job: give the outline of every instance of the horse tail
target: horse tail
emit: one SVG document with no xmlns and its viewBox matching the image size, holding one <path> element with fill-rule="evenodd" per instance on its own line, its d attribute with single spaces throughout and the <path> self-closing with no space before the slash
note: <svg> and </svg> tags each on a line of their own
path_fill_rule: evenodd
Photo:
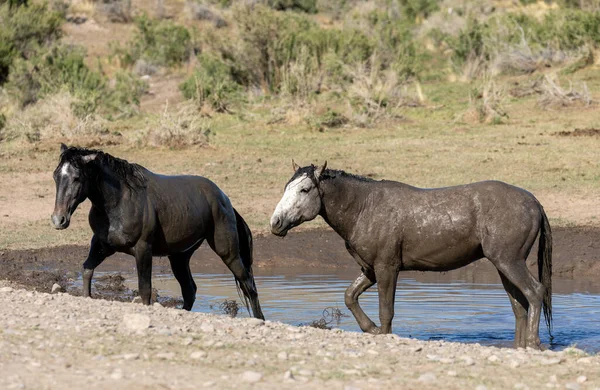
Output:
<svg viewBox="0 0 600 390">
<path fill-rule="evenodd" d="M 543 310 L 546 323 L 551 338 L 552 340 L 552 233 L 548 219 L 542 206 L 540 205 L 542 216 L 542 224 L 540 230 L 538 253 L 538 278 L 545 288 L 543 300 Z"/>
<path fill-rule="evenodd" d="M 250 277 L 250 281 L 252 284 L 252 288 L 256 289 L 254 282 L 252 267 L 253 261 L 253 240 L 251 231 L 247 224 L 234 207 L 233 209 L 235 214 L 239 245 L 240 256 L 244 267 Z M 236 285 L 240 298 L 244 303 L 249 313 L 250 313 L 249 303 L 248 299 L 249 299 L 246 289 L 241 289 L 239 282 L 236 277 Z"/>
</svg>

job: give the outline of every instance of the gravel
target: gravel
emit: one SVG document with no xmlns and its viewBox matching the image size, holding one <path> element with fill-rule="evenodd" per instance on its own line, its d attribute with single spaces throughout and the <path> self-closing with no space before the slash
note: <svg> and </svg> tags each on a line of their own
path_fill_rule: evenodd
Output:
<svg viewBox="0 0 600 390">
<path fill-rule="evenodd" d="M 276 322 L 183 311 L 177 309 L 77 297 L 62 293 L 50 294 L 21 290 L 14 285 L 0 281 L 0 389 L 23 388 L 69 388 L 82 383 L 88 389 L 184 389 L 213 388 L 238 390 L 247 388 L 276 389 L 284 388 L 379 389 L 413 388 L 424 389 L 569 388 L 600 389 L 600 356 L 573 349 L 562 352 L 544 352 L 435 341 L 430 342 L 392 336 L 375 336 L 360 333 L 292 326 Z"/>
</svg>

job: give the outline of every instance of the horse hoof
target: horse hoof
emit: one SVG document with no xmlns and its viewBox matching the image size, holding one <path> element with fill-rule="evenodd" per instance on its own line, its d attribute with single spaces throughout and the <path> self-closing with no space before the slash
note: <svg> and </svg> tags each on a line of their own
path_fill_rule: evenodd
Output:
<svg viewBox="0 0 600 390">
<path fill-rule="evenodd" d="M 382 334 L 382 331 L 380 327 L 376 327 L 376 326 L 369 329 L 367 333 L 373 334 L 374 335 L 378 335 Z"/>
</svg>

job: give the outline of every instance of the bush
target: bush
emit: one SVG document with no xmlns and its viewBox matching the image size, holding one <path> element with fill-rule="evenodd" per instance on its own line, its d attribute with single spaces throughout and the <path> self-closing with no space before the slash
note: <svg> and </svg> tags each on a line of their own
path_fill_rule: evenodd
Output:
<svg viewBox="0 0 600 390">
<path fill-rule="evenodd" d="M 239 85 L 234 82 L 232 77 L 230 68 L 221 61 L 208 55 L 203 54 L 198 57 L 199 62 L 193 74 L 180 85 L 180 89 L 186 99 L 194 100 L 200 108 L 206 103 L 219 112 L 223 112 L 227 111 L 231 101 L 239 90 Z"/>
<path fill-rule="evenodd" d="M 276 10 L 292 10 L 304 12 L 309 13 L 317 13 L 317 0 L 267 0 L 267 4 L 272 8 Z"/>
<path fill-rule="evenodd" d="M 133 39 L 127 44 L 125 48 L 119 47 L 115 48 L 115 52 L 121 59 L 123 65 L 132 65 L 141 59 L 153 64 L 163 66 L 172 66 L 179 65 L 188 60 L 192 49 L 191 36 L 188 30 L 184 27 L 169 21 L 160 21 L 151 19 L 145 15 L 135 19 L 137 31 Z"/>
<path fill-rule="evenodd" d="M 31 57 L 42 47 L 59 39 L 62 35 L 61 26 L 64 21 L 64 14 L 49 10 L 46 3 L 35 4 L 11 8 L 9 2 L 0 5 L 0 86 L 8 80 L 11 65 L 18 58 L 27 59 Z"/>
<path fill-rule="evenodd" d="M 115 86 L 111 88 L 105 76 L 98 72 L 91 70 L 85 63 L 85 50 L 79 47 L 58 44 L 28 61 L 18 59 L 11 69 L 11 76 L 7 87 L 15 92 L 22 107 L 34 103 L 44 96 L 53 95 L 61 91 L 66 91 L 75 98 L 72 104 L 73 113 L 81 119 L 97 111 L 108 114 L 130 115 L 139 104 L 139 98 L 146 88 L 145 82 L 123 72 L 116 74 Z"/>
</svg>

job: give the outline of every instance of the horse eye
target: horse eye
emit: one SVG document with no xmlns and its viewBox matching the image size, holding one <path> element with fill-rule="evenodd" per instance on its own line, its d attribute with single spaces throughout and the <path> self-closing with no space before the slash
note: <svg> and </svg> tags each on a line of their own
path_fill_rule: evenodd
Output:
<svg viewBox="0 0 600 390">
<path fill-rule="evenodd" d="M 307 193 L 311 190 L 308 188 L 304 188 L 299 191 L 302 193 Z"/>
</svg>

